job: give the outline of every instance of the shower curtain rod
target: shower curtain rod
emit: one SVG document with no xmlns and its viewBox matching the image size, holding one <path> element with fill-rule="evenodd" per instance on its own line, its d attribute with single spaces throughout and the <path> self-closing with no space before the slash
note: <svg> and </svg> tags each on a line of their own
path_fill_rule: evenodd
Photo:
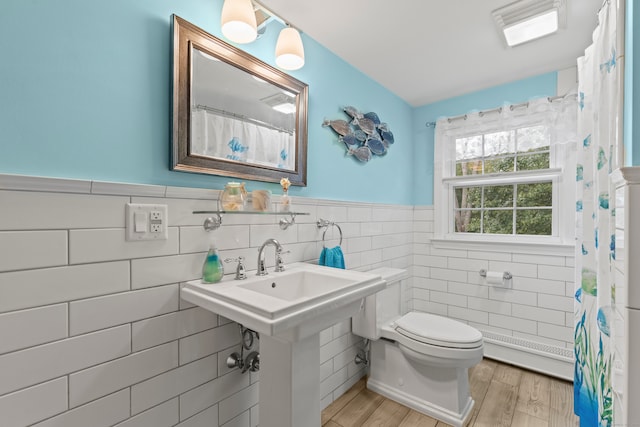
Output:
<svg viewBox="0 0 640 427">
<path fill-rule="evenodd" d="M 202 110 L 214 113 L 222 116 L 234 118 L 250 123 L 254 124 L 291 135 L 295 134 L 293 131 L 277 127 L 263 121 L 258 120 L 235 113 L 222 110 L 204 105 L 195 105 L 196 109 Z"/>
<path fill-rule="evenodd" d="M 525 108 L 529 106 L 529 101 L 521 103 L 509 105 L 486 110 L 479 111 L 478 113 L 480 117 L 484 116 L 484 115 L 496 112 L 501 113 L 504 108 L 508 107 L 512 111 L 518 108 L 525 107 Z M 573 96 L 577 96 L 574 94 L 572 95 L 556 95 L 558 96 L 547 97 L 548 102 L 552 102 L 556 100 L 561 99 L 567 98 Z M 465 120 L 468 118 L 468 114 L 465 114 L 448 118 L 446 120 L 450 123 L 457 120 Z M 436 122 L 429 122 L 425 123 L 425 127 L 435 127 Z"/>
</svg>

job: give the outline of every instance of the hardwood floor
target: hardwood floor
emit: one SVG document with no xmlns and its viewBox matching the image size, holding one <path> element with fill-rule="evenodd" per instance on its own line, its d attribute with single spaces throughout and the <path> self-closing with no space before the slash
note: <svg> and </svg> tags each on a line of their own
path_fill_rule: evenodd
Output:
<svg viewBox="0 0 640 427">
<path fill-rule="evenodd" d="M 467 427 L 577 427 L 579 423 L 572 410 L 573 400 L 573 391 L 571 383 L 488 359 L 484 360 L 469 371 L 471 394 L 476 402 Z M 364 377 L 342 396 L 327 407 L 322 413 L 322 427 L 353 427 L 368 426 L 401 427 L 445 427 L 449 425 L 417 412 L 366 389 Z"/>
</svg>

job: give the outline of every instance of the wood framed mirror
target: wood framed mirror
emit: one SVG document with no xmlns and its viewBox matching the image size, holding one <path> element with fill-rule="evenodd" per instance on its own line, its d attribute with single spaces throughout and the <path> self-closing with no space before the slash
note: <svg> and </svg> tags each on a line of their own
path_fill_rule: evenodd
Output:
<svg viewBox="0 0 640 427">
<path fill-rule="evenodd" d="M 171 170 L 208 174 L 268 182 L 278 182 L 286 176 L 293 185 L 306 186 L 308 85 L 269 65 L 173 14 L 172 19 L 173 47 L 173 69 L 172 156 Z"/>
</svg>

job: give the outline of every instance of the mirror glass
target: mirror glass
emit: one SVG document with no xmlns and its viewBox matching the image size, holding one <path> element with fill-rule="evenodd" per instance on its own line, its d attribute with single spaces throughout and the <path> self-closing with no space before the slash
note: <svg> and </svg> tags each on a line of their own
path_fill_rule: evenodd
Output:
<svg viewBox="0 0 640 427">
<path fill-rule="evenodd" d="M 296 99 L 294 95 L 260 78 L 245 72 L 200 50 L 193 48 L 191 55 L 192 82 L 191 129 L 191 150 L 193 154 L 218 159 L 224 159 L 289 170 L 295 170 L 295 125 Z"/>
<path fill-rule="evenodd" d="M 174 15 L 173 20 L 174 48 L 173 152 L 172 169 L 177 170 L 275 182 L 286 176 L 293 185 L 306 185 L 307 98 L 308 86 L 277 69 L 209 34 Z"/>
</svg>

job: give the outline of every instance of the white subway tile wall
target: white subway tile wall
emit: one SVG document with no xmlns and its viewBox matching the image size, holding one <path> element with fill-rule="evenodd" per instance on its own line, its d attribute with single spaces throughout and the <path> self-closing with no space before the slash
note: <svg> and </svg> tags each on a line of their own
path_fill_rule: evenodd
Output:
<svg viewBox="0 0 640 427">
<path fill-rule="evenodd" d="M 634 397 L 639 395 L 640 373 L 636 367 L 640 352 L 640 341 L 634 338 L 640 328 L 640 293 L 635 283 L 640 272 L 638 261 L 638 244 L 640 236 L 636 212 L 640 211 L 640 167 L 626 167 L 614 172 L 612 179 L 612 192 L 615 188 L 615 256 L 613 261 L 615 290 L 612 301 L 614 320 L 612 327 L 614 345 L 612 362 L 613 414 L 614 425 L 631 425 L 640 419 L 640 407 L 634 404 Z"/>
<path fill-rule="evenodd" d="M 178 366 L 178 346 L 176 341 L 131 354 L 69 375 L 69 402 L 71 407 L 75 407 L 105 395 L 160 374 Z"/>
<path fill-rule="evenodd" d="M 2 415 L 2 422 L 12 426 L 23 425 L 28 425 L 56 414 L 62 413 L 68 409 L 67 394 L 67 378 L 62 377 L 54 380 L 8 394 L 2 397 L 0 401 L 0 412 Z"/>
<path fill-rule="evenodd" d="M 402 303 L 408 308 L 449 316 L 487 331 L 556 346 L 572 346 L 573 257 L 532 256 L 528 254 L 442 249 L 432 247 L 433 208 L 294 198 L 296 209 L 311 214 L 296 217 L 296 224 L 284 231 L 278 225 L 279 216 L 251 215 L 225 215 L 222 228 L 208 234 L 201 227 L 206 215 L 194 215 L 191 211 L 213 209 L 218 191 L 73 181 L 71 188 L 62 180 L 0 176 L 0 368 L 0 409 L 3 426 L 97 426 L 140 427 L 254 426 L 258 425 L 258 373 L 243 374 L 226 366 L 226 356 L 240 349 L 239 325 L 179 299 L 179 284 L 200 277 L 203 258 L 213 239 L 225 259 L 244 255 L 250 275 L 255 270 L 257 249 L 267 237 L 276 237 L 290 251 L 285 262 L 316 262 L 324 242 L 315 222 L 321 217 L 341 224 L 347 268 L 363 270 L 386 266 L 410 269 Z M 325 407 L 353 385 L 366 371 L 353 360 L 363 341 L 351 334 L 348 320 L 320 332 L 321 408 Z M 156 242 L 128 242 L 124 240 L 125 203 L 167 204 L 169 213 L 169 240 Z M 514 278 L 510 287 L 487 286 L 477 273 L 481 269 L 512 271 Z M 329 229 L 324 243 L 329 247 L 338 244 L 337 231 Z M 234 274 L 235 263 L 226 264 L 228 277 Z M 268 269 L 275 263 L 271 252 L 267 254 Z"/>
<path fill-rule="evenodd" d="M 244 373 L 226 366 L 227 356 L 240 349 L 239 325 L 179 299 L 180 284 L 200 277 L 203 259 L 212 239 L 225 259 L 245 255 L 249 275 L 255 272 L 257 249 L 266 238 L 275 237 L 290 251 L 284 262 L 316 262 L 324 242 L 315 222 L 321 217 L 339 223 L 343 231 L 343 248 L 348 269 L 366 270 L 385 265 L 410 269 L 414 262 L 414 207 L 293 198 L 296 209 L 311 214 L 297 217 L 295 225 L 284 231 L 278 227 L 279 216 L 251 215 L 224 215 L 222 228 L 208 234 L 201 226 L 206 215 L 193 215 L 194 210 L 213 209 L 218 191 L 156 186 L 145 186 L 0 175 L 0 409 L 2 426 L 76 427 L 97 426 L 139 427 L 258 426 L 258 373 Z M 353 360 L 363 341 L 350 333 L 350 321 L 343 321 L 321 332 L 321 404 L 323 408 L 349 389 L 366 371 Z M 164 241 L 129 242 L 124 240 L 125 203 L 168 204 L 169 239 Z M 431 231 L 430 213 L 419 211 L 425 221 L 419 230 Z M 336 230 L 327 231 L 327 246 L 338 244 Z M 235 273 L 235 263 L 225 264 L 228 278 Z M 267 254 L 267 268 L 273 268 L 274 258 L 271 251 Z M 410 302 L 410 289 L 406 289 L 405 304 Z"/>
<path fill-rule="evenodd" d="M 130 389 L 127 388 L 106 396 L 74 409 L 70 410 L 41 422 L 33 425 L 39 427 L 84 427 L 88 426 L 97 427 L 109 427 L 113 425 L 129 418 Z"/>
<path fill-rule="evenodd" d="M 573 348 L 573 318 L 574 256 L 555 256 L 487 251 L 456 250 L 436 248 L 431 245 L 430 240 L 433 236 L 433 207 L 416 207 L 414 209 L 414 227 L 412 295 L 411 303 L 414 310 L 433 312 L 466 322 L 481 330 L 564 348 Z M 482 269 L 493 271 L 509 271 L 514 275 L 509 286 L 488 285 L 478 272 Z"/>
<path fill-rule="evenodd" d="M 626 372 L 629 377 L 629 367 L 624 364 L 628 355 L 627 351 L 629 347 L 626 342 L 625 336 L 627 332 L 625 327 L 629 321 L 627 315 L 629 311 L 627 297 L 627 282 L 628 274 L 626 266 L 626 244 L 625 240 L 628 209 L 626 205 L 632 200 L 627 201 L 626 197 L 627 187 L 616 182 L 617 185 L 615 189 L 615 256 L 613 262 L 614 271 L 615 297 L 613 302 L 614 317 L 613 331 L 614 335 L 613 364 L 613 377 L 612 386 L 614 393 L 613 406 L 614 423 L 622 424 L 626 415 L 624 409 L 628 407 L 624 394 L 630 391 L 625 389 L 625 381 L 619 381 L 621 373 Z"/>
</svg>

